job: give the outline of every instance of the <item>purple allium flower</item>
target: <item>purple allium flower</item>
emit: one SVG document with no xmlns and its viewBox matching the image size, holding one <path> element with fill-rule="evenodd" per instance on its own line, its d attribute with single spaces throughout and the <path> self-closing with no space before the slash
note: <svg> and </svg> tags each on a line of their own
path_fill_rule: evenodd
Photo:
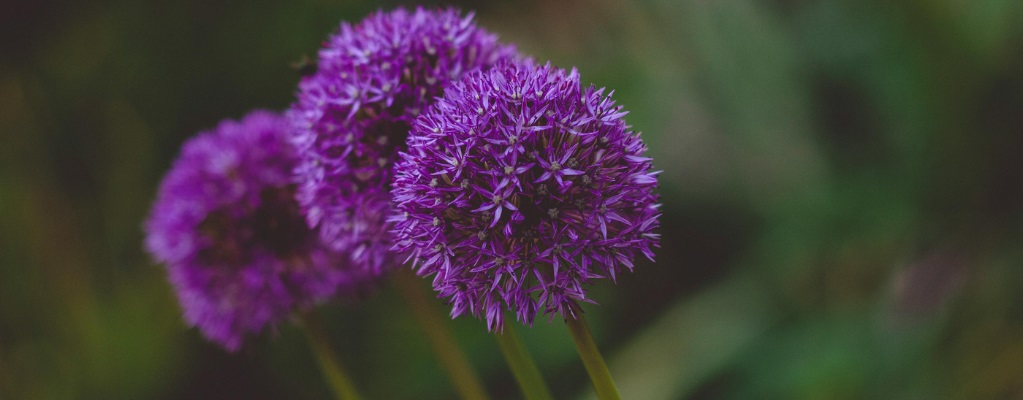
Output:
<svg viewBox="0 0 1023 400">
<path fill-rule="evenodd" d="M 336 295 L 355 294 L 358 284 L 369 281 L 365 273 L 346 270 L 344 261 L 320 242 L 319 237 L 306 226 L 294 197 L 295 185 L 289 180 L 296 161 L 294 151 L 287 141 L 288 121 L 280 115 L 256 110 L 238 122 L 225 120 L 216 129 L 202 133 L 185 143 L 179 156 L 161 184 L 157 199 L 146 225 L 146 247 L 156 260 L 166 265 L 170 281 L 176 290 L 187 321 L 200 329 L 205 336 L 231 350 L 238 349 L 246 336 L 283 320 L 297 308 L 306 308 Z"/>
<path fill-rule="evenodd" d="M 574 317 L 578 301 L 589 302 L 584 286 L 606 276 L 614 280 L 624 267 L 632 271 L 634 258 L 640 253 L 651 260 L 660 235 L 653 233 L 660 217 L 656 176 L 642 140 L 621 118 L 627 113 L 600 89 L 581 87 L 578 72 L 527 63 L 513 63 L 470 75 L 447 89 L 443 98 L 416 120 L 408 139 L 408 148 L 396 163 L 394 186 L 396 247 L 416 259 L 419 275 L 434 275 L 433 284 L 440 296 L 451 299 L 453 317 L 467 312 L 487 320 L 489 330 L 502 329 L 504 309 L 514 311 L 518 320 L 531 325 L 538 310 L 550 316 Z"/>
<path fill-rule="evenodd" d="M 471 14 L 463 16 L 456 10 L 430 11 L 419 8 L 412 12 L 404 9 L 375 13 L 356 25 L 342 24 L 339 32 L 330 38 L 320 52 L 317 71 L 300 82 L 296 101 L 289 115 L 294 125 L 293 141 L 300 150 L 301 160 L 296 170 L 299 202 L 310 226 L 320 228 L 320 234 L 334 249 L 349 253 L 352 263 L 378 274 L 397 266 L 391 250 L 392 244 L 387 217 L 390 212 L 390 183 L 396 152 L 403 148 L 412 121 L 435 100 L 450 83 L 469 73 L 518 56 L 513 47 L 499 44 L 495 35 L 477 27 Z"/>
</svg>

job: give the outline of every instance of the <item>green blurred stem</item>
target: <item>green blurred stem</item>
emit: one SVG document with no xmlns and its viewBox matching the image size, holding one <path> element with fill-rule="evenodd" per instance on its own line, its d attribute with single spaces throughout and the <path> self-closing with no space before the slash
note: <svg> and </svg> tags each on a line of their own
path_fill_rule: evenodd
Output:
<svg viewBox="0 0 1023 400">
<path fill-rule="evenodd" d="M 488 398 L 478 377 L 454 339 L 452 334 L 442 317 L 442 313 L 436 305 L 436 299 L 429 296 L 421 286 L 421 282 L 408 271 L 399 271 L 394 278 L 399 290 L 408 303 L 416 320 L 423 329 L 441 365 L 445 370 L 461 397 L 466 400 L 483 400 Z"/>
<path fill-rule="evenodd" d="M 499 346 L 510 368 L 526 399 L 531 400 L 549 400 L 553 398 L 533 360 L 515 333 L 513 327 L 504 327 L 503 332 L 498 332 L 495 336 Z"/>
<path fill-rule="evenodd" d="M 620 395 L 608 369 L 592 337 L 589 328 L 580 309 L 576 311 L 574 319 L 570 317 L 566 318 L 566 322 L 579 354 L 595 388 L 598 398 L 602 400 L 620 400 Z"/>
<path fill-rule="evenodd" d="M 337 356 L 329 341 L 325 329 L 313 312 L 302 314 L 302 320 L 310 345 L 325 378 L 339 400 L 361 400 L 349 376 Z"/>
</svg>

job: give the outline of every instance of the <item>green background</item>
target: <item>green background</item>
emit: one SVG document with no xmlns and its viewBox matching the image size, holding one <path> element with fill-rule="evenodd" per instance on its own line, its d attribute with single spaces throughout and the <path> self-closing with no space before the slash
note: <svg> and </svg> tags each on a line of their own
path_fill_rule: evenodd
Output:
<svg viewBox="0 0 1023 400">
<path fill-rule="evenodd" d="M 645 139 L 661 175 L 663 241 L 655 263 L 639 263 L 634 273 L 594 287 L 587 315 L 624 396 L 631 399 L 849 399 L 1023 398 L 1023 2 L 1016 0 L 819 1 L 659 0 L 533 1 L 516 3 L 464 1 L 455 5 L 477 11 L 479 23 L 526 52 L 562 67 L 579 67 L 583 81 L 615 89 L 615 98 L 630 111 L 627 120 Z M 321 399 L 330 396 L 300 331 L 290 324 L 230 355 L 185 326 L 163 270 L 141 250 L 141 225 L 162 175 L 186 138 L 224 118 L 238 118 L 251 108 L 283 109 L 291 102 L 298 75 L 288 64 L 311 54 L 341 20 L 355 21 L 393 2 L 295 1 L 16 1 L 0 4 L 0 399 Z M 329 305 L 318 310 L 367 398 L 449 399 L 455 395 L 399 295 L 388 286 L 360 305 Z M 516 327 L 558 398 L 590 398 L 592 390 L 562 322 Z M 451 325 L 495 399 L 521 397 L 495 345 L 480 321 L 462 317 Z"/>
</svg>

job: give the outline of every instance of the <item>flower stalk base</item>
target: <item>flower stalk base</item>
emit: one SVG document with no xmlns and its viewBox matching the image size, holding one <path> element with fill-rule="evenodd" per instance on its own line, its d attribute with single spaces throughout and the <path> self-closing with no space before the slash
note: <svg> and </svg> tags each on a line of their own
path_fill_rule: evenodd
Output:
<svg viewBox="0 0 1023 400">
<path fill-rule="evenodd" d="M 588 326 L 580 310 L 576 310 L 574 318 L 570 317 L 566 318 L 566 323 L 587 372 L 591 379 L 599 400 L 620 400 L 620 396 L 610 373 L 592 337 Z"/>
<path fill-rule="evenodd" d="M 441 313 L 435 305 L 436 299 L 430 298 L 421 286 L 419 280 L 408 271 L 403 270 L 395 273 L 393 278 L 399 291 L 409 304 L 413 315 L 422 328 L 442 367 L 444 368 L 462 399 L 469 400 L 484 400 L 488 398 L 478 377 L 454 339 L 451 332 L 440 317 Z"/>
<path fill-rule="evenodd" d="M 310 345 L 322 372 L 338 400 L 358 400 L 362 399 L 356 390 L 349 376 L 337 356 L 329 341 L 328 337 L 322 325 L 312 312 L 302 315 L 302 324 L 307 335 Z"/>
<path fill-rule="evenodd" d="M 551 400 L 552 397 L 538 369 L 529 354 L 516 335 L 513 327 L 507 326 L 500 332 L 496 333 L 495 337 L 502 352 L 523 394 L 527 400 Z"/>
</svg>

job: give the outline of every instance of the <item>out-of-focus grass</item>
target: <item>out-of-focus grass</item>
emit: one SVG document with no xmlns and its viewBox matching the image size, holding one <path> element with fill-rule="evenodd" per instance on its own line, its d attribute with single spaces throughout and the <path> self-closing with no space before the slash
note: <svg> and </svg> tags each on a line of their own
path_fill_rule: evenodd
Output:
<svg viewBox="0 0 1023 400">
<path fill-rule="evenodd" d="M 617 1 L 465 2 L 484 25 L 539 59 L 580 70 L 585 81 L 612 88 L 661 169 L 664 215 L 659 259 L 591 292 L 600 305 L 586 308 L 592 326 L 625 395 L 636 398 L 1009 398 L 1023 395 L 1023 251 L 1023 3 L 1015 0 L 952 1 Z M 107 0 L 85 3 L 61 0 L 15 4 L 0 12 L 0 343 L 0 398 L 326 398 L 329 394 L 298 331 L 287 325 L 236 354 L 226 354 L 185 327 L 162 271 L 141 252 L 141 225 L 159 179 L 186 137 L 251 108 L 285 108 L 298 77 L 287 64 L 309 54 L 341 19 L 357 20 L 383 3 L 310 1 L 274 4 L 233 1 L 138 2 Z M 361 387 L 370 398 L 449 398 L 454 395 L 403 305 L 387 287 L 360 305 L 331 305 L 320 310 Z M 558 398 L 588 397 L 589 384 L 560 321 L 517 328 Z M 495 399 L 518 398 L 518 391 L 496 348 L 478 321 L 460 318 L 451 325 Z"/>
</svg>

